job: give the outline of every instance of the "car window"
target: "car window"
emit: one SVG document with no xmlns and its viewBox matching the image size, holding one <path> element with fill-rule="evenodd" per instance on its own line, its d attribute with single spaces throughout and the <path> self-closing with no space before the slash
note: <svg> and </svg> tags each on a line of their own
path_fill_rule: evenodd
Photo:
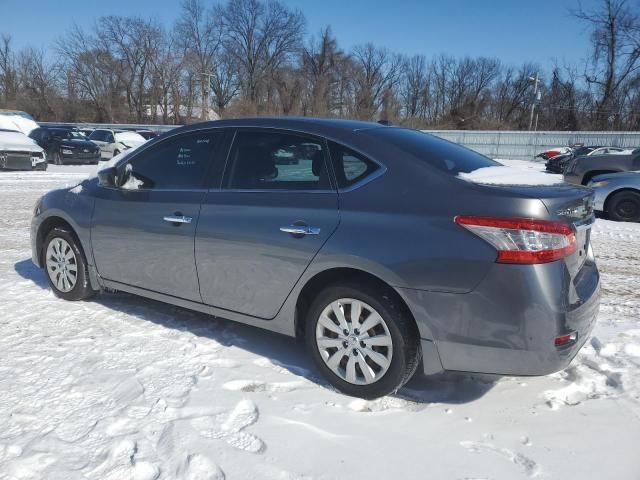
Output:
<svg viewBox="0 0 640 480">
<path fill-rule="evenodd" d="M 105 135 L 105 141 L 108 143 L 114 143 L 115 141 L 114 135 L 110 132 L 107 132 Z"/>
<path fill-rule="evenodd" d="M 339 188 L 346 188 L 360 181 L 369 176 L 381 168 L 380 166 L 372 161 L 348 148 L 333 142 L 329 142 L 329 146 L 332 163 L 336 177 L 337 183 Z"/>
<path fill-rule="evenodd" d="M 103 141 L 105 141 L 105 136 L 106 132 L 102 130 L 94 130 L 89 137 L 90 140 Z"/>
<path fill-rule="evenodd" d="M 221 137 L 219 133 L 204 132 L 204 133 L 181 134 L 159 143 L 133 156 L 129 161 L 130 169 L 130 178 L 123 188 L 144 189 L 197 189 L 204 188 L 207 173 L 215 146 Z"/>
<path fill-rule="evenodd" d="M 240 131 L 236 134 L 230 153 L 224 184 L 227 189 L 272 190 L 321 190 L 331 188 L 328 172 L 325 162 L 325 153 L 322 141 L 295 134 L 274 132 Z"/>
<path fill-rule="evenodd" d="M 414 130 L 396 127 L 381 127 L 362 131 L 364 134 L 379 138 L 392 144 L 402 151 L 407 153 L 417 160 L 428 164 L 442 171 L 455 175 L 462 173 L 469 173 L 480 168 L 492 166 L 499 166 L 500 164 L 472 150 L 429 134 Z"/>
</svg>

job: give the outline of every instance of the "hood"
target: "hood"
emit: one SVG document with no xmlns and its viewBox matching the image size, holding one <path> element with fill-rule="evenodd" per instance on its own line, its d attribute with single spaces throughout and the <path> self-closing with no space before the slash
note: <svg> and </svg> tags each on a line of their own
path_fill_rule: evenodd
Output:
<svg viewBox="0 0 640 480">
<path fill-rule="evenodd" d="M 34 129 L 40 126 L 34 121 L 15 114 L 0 114 L 0 128 L 11 129 L 19 130 L 20 131 L 27 135 Z"/>
<path fill-rule="evenodd" d="M 18 132 L 0 132 L 0 151 L 22 151 L 41 152 L 44 150 L 37 145 L 35 141 L 23 134 Z"/>
</svg>

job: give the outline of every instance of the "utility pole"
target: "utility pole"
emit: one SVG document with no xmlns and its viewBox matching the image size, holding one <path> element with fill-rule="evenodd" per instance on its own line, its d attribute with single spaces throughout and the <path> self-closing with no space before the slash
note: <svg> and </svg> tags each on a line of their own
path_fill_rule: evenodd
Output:
<svg viewBox="0 0 640 480">
<path fill-rule="evenodd" d="M 539 99 L 539 95 L 538 86 L 540 81 L 538 71 L 535 77 L 529 77 L 529 81 L 530 80 L 534 82 L 534 93 L 531 108 L 530 120 L 529 125 L 529 131 L 531 131 L 533 126 L 534 114 L 536 104 Z M 537 121 L 536 123 L 536 130 L 537 128 Z"/>
<path fill-rule="evenodd" d="M 201 117 L 202 120 L 210 120 L 209 115 L 209 107 L 208 102 L 209 98 L 209 94 L 211 90 L 211 78 L 215 74 L 205 72 L 201 72 L 201 75 L 207 78 L 207 82 L 206 95 L 204 93 L 204 88 L 203 90 L 202 106 Z"/>
</svg>

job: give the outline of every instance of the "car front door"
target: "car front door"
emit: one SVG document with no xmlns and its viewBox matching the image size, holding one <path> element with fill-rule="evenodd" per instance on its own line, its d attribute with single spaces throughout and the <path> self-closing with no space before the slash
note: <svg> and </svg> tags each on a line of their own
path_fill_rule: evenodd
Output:
<svg viewBox="0 0 640 480">
<path fill-rule="evenodd" d="M 207 176 L 221 142 L 222 134 L 211 130 L 176 135 L 148 148 L 130 154 L 125 168 L 129 173 L 125 175 L 124 183 L 118 188 L 98 188 L 91 233 L 93 255 L 99 275 L 105 279 L 193 301 L 201 302 L 194 256 L 194 238 L 201 202 L 206 192 Z"/>
<path fill-rule="evenodd" d="M 196 237 L 195 251 L 203 302 L 219 308 L 267 319 L 275 316 L 298 280 L 321 247 L 334 232 L 339 222 L 338 196 L 330 177 L 327 162 L 326 142 L 319 138 L 282 131 L 251 129 L 238 129 L 229 152 L 224 177 L 219 188 L 209 190 L 203 201 Z"/>
</svg>

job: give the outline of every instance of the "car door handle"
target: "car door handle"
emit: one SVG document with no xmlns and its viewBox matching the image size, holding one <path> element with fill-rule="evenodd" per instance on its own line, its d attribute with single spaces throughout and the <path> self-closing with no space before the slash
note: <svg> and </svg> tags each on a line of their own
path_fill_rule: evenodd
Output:
<svg viewBox="0 0 640 480">
<path fill-rule="evenodd" d="M 287 226 L 280 227 L 280 232 L 288 233 L 294 235 L 320 235 L 320 228 L 303 225 L 289 225 Z"/>
<path fill-rule="evenodd" d="M 185 223 L 188 224 L 192 222 L 192 217 L 180 215 L 170 215 L 162 217 L 164 218 L 162 219 L 167 222 L 177 224 L 181 224 Z"/>
</svg>

